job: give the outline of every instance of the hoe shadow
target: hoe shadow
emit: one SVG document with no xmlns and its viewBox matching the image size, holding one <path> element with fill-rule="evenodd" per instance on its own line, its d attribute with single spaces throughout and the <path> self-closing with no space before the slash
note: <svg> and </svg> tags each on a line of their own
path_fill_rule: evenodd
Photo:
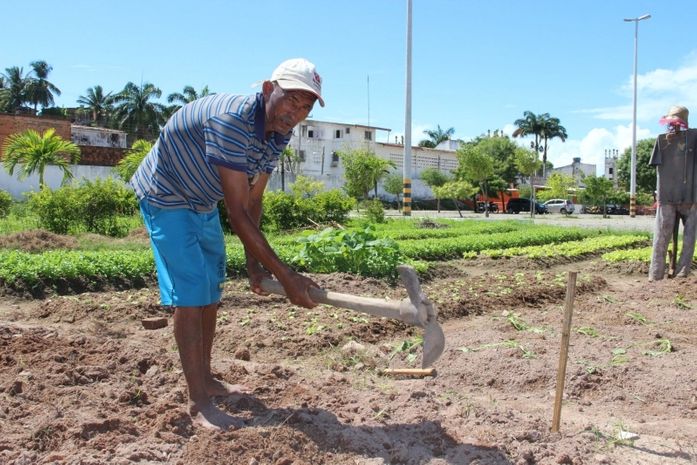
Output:
<svg viewBox="0 0 697 465">
<path fill-rule="evenodd" d="M 220 406 L 232 416 L 246 410 L 253 417 L 246 420 L 247 428 L 289 426 L 301 432 L 315 443 L 320 450 L 333 453 L 348 453 L 363 456 L 368 460 L 382 459 L 386 464 L 424 465 L 438 458 L 440 463 L 451 465 L 509 465 L 513 464 L 499 448 L 463 443 L 459 442 L 444 430 L 440 423 L 431 420 L 412 424 L 388 424 L 379 426 L 353 425 L 341 422 L 334 414 L 324 409 L 316 408 L 287 408 L 271 409 L 253 396 L 230 397 L 220 402 Z"/>
</svg>

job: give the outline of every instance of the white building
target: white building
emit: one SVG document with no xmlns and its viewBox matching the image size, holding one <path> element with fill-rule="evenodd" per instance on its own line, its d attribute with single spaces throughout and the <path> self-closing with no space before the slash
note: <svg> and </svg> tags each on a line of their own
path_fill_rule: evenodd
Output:
<svg viewBox="0 0 697 465">
<path fill-rule="evenodd" d="M 589 176 L 595 176 L 596 172 L 596 165 L 592 164 L 582 163 L 580 157 L 574 157 L 572 164 L 559 167 L 552 170 L 553 172 L 557 172 L 571 176 L 578 184 L 579 187 L 585 187 L 583 180 L 584 177 Z"/>
<path fill-rule="evenodd" d="M 605 149 L 605 162 L 604 177 L 612 181 L 615 188 L 619 187 L 618 186 L 617 167 L 617 163 L 619 155 L 619 149 Z"/>
<path fill-rule="evenodd" d="M 116 130 L 98 127 L 83 126 L 77 125 L 71 125 L 71 141 L 77 145 L 85 146 L 108 147 L 127 148 L 127 132 Z"/>
<path fill-rule="evenodd" d="M 395 165 L 395 171 L 401 174 L 403 169 L 404 147 L 399 141 L 389 143 L 390 129 L 371 126 L 310 120 L 304 120 L 296 128 L 288 146 L 297 152 L 301 161 L 296 173 L 284 173 L 286 190 L 298 174 L 322 180 L 328 189 L 340 188 L 345 184 L 344 171 L 339 158 L 338 152 L 364 148 L 371 151 L 381 158 L 392 161 Z M 433 198 L 432 191 L 418 178 L 424 168 L 435 168 L 449 175 L 458 165 L 454 144 L 445 143 L 440 145 L 446 147 L 433 149 L 412 146 L 412 198 Z M 280 165 L 272 177 L 269 188 L 277 190 L 281 188 Z M 377 195 L 392 197 L 379 186 Z"/>
</svg>

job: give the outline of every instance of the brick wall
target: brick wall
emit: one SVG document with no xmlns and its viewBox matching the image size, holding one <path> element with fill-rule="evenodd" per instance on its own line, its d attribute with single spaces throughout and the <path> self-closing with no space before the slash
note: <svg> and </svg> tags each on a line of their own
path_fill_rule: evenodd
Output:
<svg viewBox="0 0 697 465">
<path fill-rule="evenodd" d="M 33 129 L 39 132 L 42 132 L 50 128 L 55 128 L 56 134 L 68 141 L 71 141 L 71 122 L 67 120 L 45 118 L 33 116 L 25 116 L 0 114 L 0 149 L 6 137 L 12 134 L 22 132 L 28 129 Z M 126 149 L 122 148 L 112 147 L 84 146 L 80 144 L 81 158 L 79 164 L 83 165 L 100 166 L 114 166 L 125 155 Z"/>
<path fill-rule="evenodd" d="M 40 133 L 50 128 L 55 128 L 56 134 L 66 140 L 71 141 L 71 124 L 69 120 L 54 119 L 31 116 L 27 116 L 0 114 L 0 147 L 3 146 L 5 138 L 12 134 L 22 132 L 28 129 L 33 129 Z"/>
<path fill-rule="evenodd" d="M 114 147 L 84 146 L 80 145 L 81 155 L 79 165 L 115 166 L 125 155 L 126 149 Z"/>
</svg>

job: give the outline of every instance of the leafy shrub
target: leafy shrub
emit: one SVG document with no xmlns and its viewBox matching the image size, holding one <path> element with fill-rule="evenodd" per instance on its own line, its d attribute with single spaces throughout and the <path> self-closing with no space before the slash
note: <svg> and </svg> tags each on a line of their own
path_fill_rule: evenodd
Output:
<svg viewBox="0 0 697 465">
<path fill-rule="evenodd" d="M 337 188 L 332 190 L 320 192 L 311 199 L 316 204 L 319 210 L 320 216 L 315 221 L 319 223 L 333 222 L 344 223 L 346 220 L 350 211 L 355 207 L 355 199 L 347 195 Z"/>
<path fill-rule="evenodd" d="M 104 180 L 86 181 L 80 186 L 65 186 L 55 190 L 43 189 L 39 192 L 30 194 L 28 203 L 30 210 L 39 217 L 39 226 L 57 234 L 65 234 L 84 230 L 100 234 L 112 236 L 125 236 L 128 232 L 128 226 L 123 217 L 135 214 L 137 203 L 135 195 L 132 191 L 113 179 L 108 178 Z"/>
<path fill-rule="evenodd" d="M 262 227 L 267 230 L 286 230 L 302 228 L 308 226 L 313 226 L 318 223 L 337 222 L 344 222 L 354 205 L 354 200 L 338 190 L 332 190 L 319 193 L 313 197 L 307 198 L 280 191 L 264 193 L 264 211 L 262 221 Z"/>
<path fill-rule="evenodd" d="M 13 201 L 12 196 L 7 192 L 3 190 L 0 190 L 0 218 L 6 217 L 8 214 Z"/>
<path fill-rule="evenodd" d="M 400 262 L 401 256 L 398 245 L 394 240 L 385 238 L 381 239 L 376 236 L 374 228 L 369 226 L 362 230 L 356 231 L 327 228 L 319 233 L 300 238 L 302 246 L 299 252 L 291 261 L 298 266 L 316 273 L 329 273 L 339 271 L 347 272 L 366 276 L 395 278 L 396 274 L 396 267 Z"/>
<path fill-rule="evenodd" d="M 304 226 L 310 222 L 306 221 L 306 212 L 302 211 L 300 203 L 295 196 L 290 193 L 279 191 L 269 192 L 264 193 L 262 226 L 267 230 L 284 230 L 295 229 Z"/>
<path fill-rule="evenodd" d="M 84 223 L 88 231 L 104 235 L 119 237 L 125 236 L 128 232 L 128 226 L 122 222 L 120 217 L 133 215 L 137 208 L 137 199 L 133 192 L 122 184 L 110 178 L 85 181 L 78 189 L 82 202 Z"/>
<path fill-rule="evenodd" d="M 365 210 L 365 215 L 367 220 L 373 223 L 385 223 L 385 216 L 383 206 L 381 201 L 377 199 L 367 200 L 362 203 L 362 206 Z"/>
<path fill-rule="evenodd" d="M 55 190 L 46 188 L 28 195 L 28 208 L 39 218 L 39 226 L 57 234 L 66 234 L 71 231 L 77 231 L 82 221 L 82 200 L 78 191 L 74 188 L 70 186 L 65 186 Z"/>
</svg>

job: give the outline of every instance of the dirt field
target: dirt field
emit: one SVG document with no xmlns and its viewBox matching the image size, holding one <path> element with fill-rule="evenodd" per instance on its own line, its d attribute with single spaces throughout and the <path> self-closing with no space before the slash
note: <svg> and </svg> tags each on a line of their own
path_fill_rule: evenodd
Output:
<svg viewBox="0 0 697 465">
<path fill-rule="evenodd" d="M 447 341 L 435 378 L 403 379 L 379 375 L 377 368 L 420 366 L 419 331 L 396 323 L 323 306 L 311 311 L 291 306 L 281 298 L 254 296 L 242 280 L 229 282 L 219 316 L 213 366 L 223 379 L 251 387 L 252 395 L 218 400 L 220 408 L 247 422 L 243 429 L 219 433 L 193 428 L 185 411 L 186 391 L 171 328 L 144 330 L 141 318 L 170 315 L 157 304 L 156 289 L 81 294 L 31 301 L 8 295 L 0 299 L 0 464 L 139 464 L 331 465 L 678 464 L 697 464 L 697 277 L 648 283 L 642 271 L 607 267 L 594 260 L 570 264 L 480 260 L 445 263 L 421 284 L 438 306 Z M 580 270 L 578 282 L 560 433 L 550 433 L 567 270 Z M 404 291 L 376 280 L 337 274 L 314 277 L 328 290 L 402 299 Z"/>
</svg>

